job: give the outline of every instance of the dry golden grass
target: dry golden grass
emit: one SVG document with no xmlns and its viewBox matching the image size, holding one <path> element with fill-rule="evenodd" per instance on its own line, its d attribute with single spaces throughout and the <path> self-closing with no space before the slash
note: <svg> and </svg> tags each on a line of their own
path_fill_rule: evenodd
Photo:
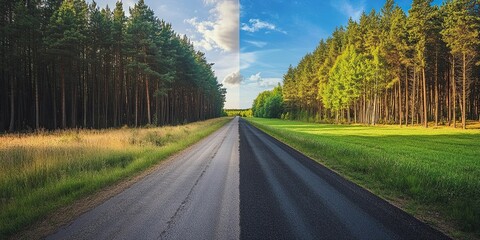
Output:
<svg viewBox="0 0 480 240">
<path fill-rule="evenodd" d="M 12 134 L 0 135 L 0 239 L 17 231 L 53 210 L 70 203 L 74 200 L 144 169 L 203 138 L 229 121 L 228 117 L 178 126 L 172 126 L 153 128 L 130 128 L 99 130 L 72 130 L 49 132 L 42 132 L 31 134 Z"/>
</svg>

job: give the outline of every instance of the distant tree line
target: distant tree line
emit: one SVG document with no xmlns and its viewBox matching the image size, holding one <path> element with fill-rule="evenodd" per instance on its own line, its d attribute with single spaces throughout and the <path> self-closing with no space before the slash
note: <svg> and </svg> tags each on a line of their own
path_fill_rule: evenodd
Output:
<svg viewBox="0 0 480 240">
<path fill-rule="evenodd" d="M 264 91 L 259 94 L 254 101 L 252 107 L 252 112 L 254 117 L 269 118 L 279 118 L 283 116 L 284 106 L 282 92 L 282 87 L 279 85 L 272 90 L 268 91 Z"/>
<path fill-rule="evenodd" d="M 236 116 L 245 117 L 252 117 L 253 115 L 253 114 L 251 109 L 224 109 L 226 116 L 232 117 Z"/>
<path fill-rule="evenodd" d="M 174 32 L 170 24 L 157 18 L 152 10 L 141 0 L 130 9 L 130 16 L 126 17 L 120 0 L 112 11 L 108 6 L 101 10 L 94 1 L 90 5 L 84 0 L 0 0 L 0 131 L 12 131 L 44 128 L 48 129 L 67 128 L 102 128 L 124 126 L 138 126 L 148 124 L 162 125 L 188 122 L 221 116 L 225 99 L 225 90 L 217 81 L 212 68 L 212 64 L 208 63 L 203 53 L 195 50 L 189 39 Z"/>
<path fill-rule="evenodd" d="M 306 54 L 297 66 L 289 68 L 283 79 L 284 117 L 317 121 L 340 121 L 370 124 L 385 123 L 405 125 L 414 124 L 423 124 L 426 128 L 429 122 L 456 126 L 456 121 L 461 120 L 464 129 L 467 119 L 478 120 L 480 116 L 480 2 L 476 0 L 447 0 L 440 6 L 431 6 L 431 0 L 414 0 L 407 14 L 391 0 L 387 0 L 380 12 L 363 13 L 358 22 L 350 19 L 347 26 L 337 28 L 329 38 L 321 41 L 313 53 Z"/>
</svg>

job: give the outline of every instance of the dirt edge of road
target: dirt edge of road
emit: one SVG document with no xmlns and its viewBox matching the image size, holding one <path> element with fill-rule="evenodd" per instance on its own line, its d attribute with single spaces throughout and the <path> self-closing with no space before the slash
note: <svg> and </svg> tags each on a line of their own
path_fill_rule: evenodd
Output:
<svg viewBox="0 0 480 240">
<path fill-rule="evenodd" d="M 125 179 L 99 190 L 96 192 L 78 200 L 77 200 L 72 204 L 61 208 L 49 214 L 45 217 L 10 237 L 9 239 L 43 239 L 49 235 L 54 233 L 61 227 L 69 224 L 81 215 L 98 206 L 112 197 L 117 195 L 137 182 L 154 172 L 161 169 L 174 159 L 183 155 L 195 146 L 209 137 L 207 136 L 196 143 L 177 153 L 176 153 L 145 170 L 129 178 Z"/>
</svg>

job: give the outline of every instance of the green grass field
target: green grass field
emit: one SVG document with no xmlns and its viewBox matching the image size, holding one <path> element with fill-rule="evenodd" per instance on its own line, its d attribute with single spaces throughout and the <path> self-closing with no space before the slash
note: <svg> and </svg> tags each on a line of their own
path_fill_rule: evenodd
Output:
<svg viewBox="0 0 480 240">
<path fill-rule="evenodd" d="M 104 187 L 131 176 L 155 164 L 173 154 L 184 149 L 215 131 L 228 122 L 232 118 L 220 118 L 180 126 L 156 128 L 134 129 L 98 130 L 82 130 L 77 132 L 73 130 L 31 134 L 14 134 L 0 135 L 0 240 L 18 231 L 55 210 Z"/>
<path fill-rule="evenodd" d="M 480 237 L 480 130 L 464 130 L 448 128 L 426 129 L 419 127 L 378 126 L 329 125 L 272 119 L 246 118 L 252 123 L 273 136 L 383 197 L 398 203 L 403 202 L 402 206 L 409 212 L 420 217 L 425 214 L 434 217 L 438 211 L 440 221 L 434 222 L 437 226 L 441 222 L 454 222 L 453 229 L 448 230 L 453 237 L 471 236 Z"/>
</svg>

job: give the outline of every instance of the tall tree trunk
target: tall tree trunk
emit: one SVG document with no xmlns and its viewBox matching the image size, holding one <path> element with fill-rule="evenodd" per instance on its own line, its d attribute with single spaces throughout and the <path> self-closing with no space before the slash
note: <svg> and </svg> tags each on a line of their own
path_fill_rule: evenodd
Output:
<svg viewBox="0 0 480 240">
<path fill-rule="evenodd" d="M 138 100 L 139 96 L 138 95 L 138 84 L 139 83 L 135 84 L 135 127 L 138 127 L 138 110 L 139 106 L 137 105 L 139 105 Z"/>
<path fill-rule="evenodd" d="M 415 101 L 416 83 L 416 69 L 414 66 L 413 73 L 413 79 L 412 96 L 412 105 L 411 109 L 412 113 L 411 114 L 411 123 L 412 127 L 414 125 L 415 115 Z"/>
<path fill-rule="evenodd" d="M 87 126 L 87 111 L 88 105 L 87 107 L 88 101 L 88 81 L 87 83 L 88 76 L 88 72 L 83 76 L 83 113 L 83 127 L 86 128 Z M 88 71 L 88 69 L 86 70 Z"/>
<path fill-rule="evenodd" d="M 409 108 L 408 98 L 409 94 L 408 74 L 408 65 L 406 68 L 405 75 L 406 73 L 405 80 L 405 122 L 406 126 L 408 126 L 408 122 Z"/>
<path fill-rule="evenodd" d="M 463 53 L 463 86 L 462 93 L 463 91 L 462 98 L 462 128 L 465 129 L 466 129 L 466 83 L 467 85 L 466 78 L 466 55 L 467 54 Z"/>
<path fill-rule="evenodd" d="M 54 120 L 53 121 L 54 129 L 57 129 L 57 102 L 56 85 L 57 81 L 55 75 L 55 64 L 52 68 L 52 72 L 51 73 L 54 80 L 53 81 L 52 91 L 53 101 L 53 116 Z"/>
<path fill-rule="evenodd" d="M 425 71 L 425 67 L 422 67 L 422 77 L 423 81 L 422 85 L 423 89 L 423 117 L 424 127 L 427 128 L 428 128 L 428 118 L 427 101 L 427 97 L 426 82 Z"/>
<path fill-rule="evenodd" d="M 351 123 L 350 112 L 350 107 L 348 107 L 347 110 L 347 121 L 349 125 Z"/>
<path fill-rule="evenodd" d="M 35 127 L 37 131 L 40 128 L 39 123 L 39 100 L 38 83 L 38 73 L 36 73 L 34 74 L 35 88 Z"/>
<path fill-rule="evenodd" d="M 456 88 L 455 71 L 455 56 L 451 56 L 453 57 L 452 72 L 452 82 L 453 100 L 453 127 L 456 128 Z"/>
<path fill-rule="evenodd" d="M 362 120 L 360 120 L 364 123 L 367 123 L 367 119 L 366 118 L 367 114 L 366 101 L 366 90 L 364 90 L 363 97 L 362 112 Z"/>
<path fill-rule="evenodd" d="M 15 82 L 16 84 L 15 77 L 12 76 L 11 78 L 10 85 L 10 116 L 9 131 L 12 132 L 15 130 L 15 125 L 14 127 L 15 121 L 15 84 L 14 86 Z"/>
<path fill-rule="evenodd" d="M 402 100 L 403 102 L 402 91 L 402 85 L 401 83 L 402 79 L 400 76 L 399 80 L 398 91 L 398 96 L 399 118 L 399 125 L 402 126 L 403 113 Z"/>
<path fill-rule="evenodd" d="M 447 79 L 446 86 L 446 102 L 445 102 L 447 110 L 447 122 L 449 127 L 451 124 L 451 111 L 452 113 L 451 100 L 452 91 L 451 84 L 451 70 L 447 71 L 450 72 L 449 75 L 447 75 L 446 74 L 445 79 Z M 447 72 L 445 73 L 447 74 Z"/>
<path fill-rule="evenodd" d="M 150 102 L 149 85 L 149 79 L 146 75 L 145 82 L 146 94 L 147 110 L 147 117 L 148 123 L 150 126 L 151 122 L 151 111 Z"/>
<path fill-rule="evenodd" d="M 438 124 L 438 120 L 439 106 L 438 80 L 438 51 L 436 51 L 435 56 L 435 81 L 434 85 L 435 83 L 434 89 L 435 87 L 435 125 L 437 128 Z"/>
<path fill-rule="evenodd" d="M 66 106 L 65 81 L 65 75 L 64 71 L 65 71 L 64 63 L 62 61 L 60 69 L 61 73 L 61 95 L 62 119 L 62 128 L 65 129 L 66 127 Z"/>
<path fill-rule="evenodd" d="M 375 125 L 376 123 L 377 106 L 377 79 L 375 78 L 374 95 L 373 107 L 372 116 L 372 125 Z"/>
<path fill-rule="evenodd" d="M 358 101 L 357 100 L 354 104 L 354 122 L 356 125 L 357 121 L 357 105 Z M 319 120 L 321 120 L 321 116 L 319 112 L 320 118 Z"/>
</svg>

